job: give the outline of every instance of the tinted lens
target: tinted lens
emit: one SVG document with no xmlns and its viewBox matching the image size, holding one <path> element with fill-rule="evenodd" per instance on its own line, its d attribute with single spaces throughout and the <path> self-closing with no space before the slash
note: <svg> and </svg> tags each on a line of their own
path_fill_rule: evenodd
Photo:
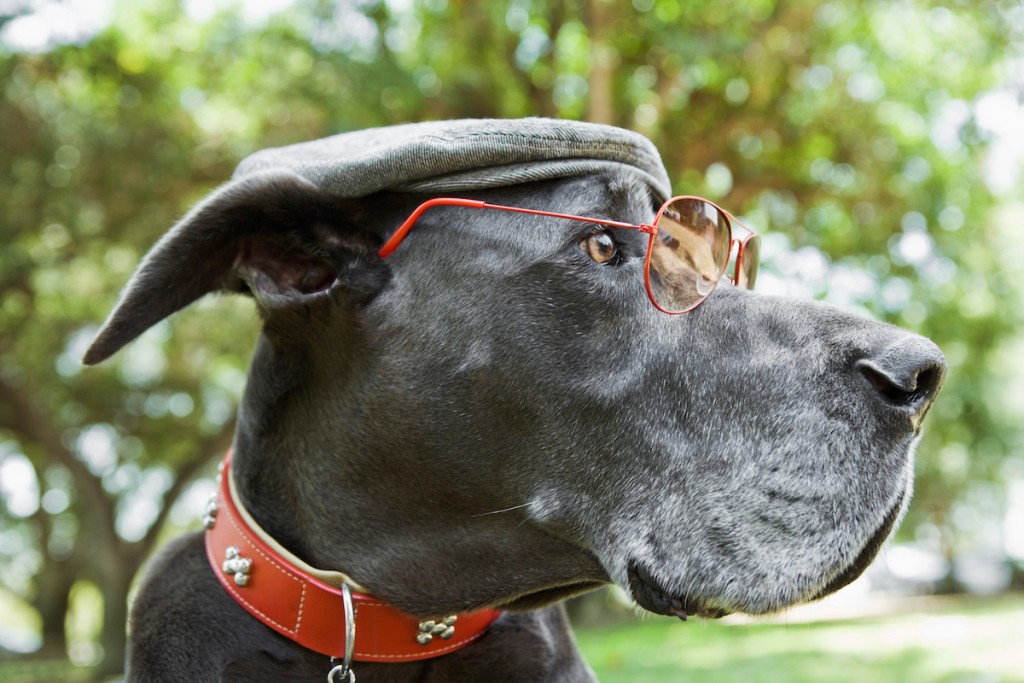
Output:
<svg viewBox="0 0 1024 683">
<path fill-rule="evenodd" d="M 694 198 L 678 198 L 667 204 L 655 222 L 659 233 L 653 236 L 649 251 L 649 261 L 647 277 L 650 293 L 657 305 L 667 312 L 686 312 L 701 303 L 716 287 L 724 272 L 728 259 L 730 247 L 730 227 L 726 215 L 707 201 Z"/>
<path fill-rule="evenodd" d="M 753 289 L 756 279 L 758 270 L 760 254 L 760 237 L 755 234 L 745 239 L 739 254 L 739 263 L 737 264 L 736 281 L 736 285 L 742 288 L 749 289 Z"/>
</svg>

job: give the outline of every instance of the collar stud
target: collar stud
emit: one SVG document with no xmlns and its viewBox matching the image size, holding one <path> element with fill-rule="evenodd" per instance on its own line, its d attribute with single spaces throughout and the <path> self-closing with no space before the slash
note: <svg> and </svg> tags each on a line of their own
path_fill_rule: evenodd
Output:
<svg viewBox="0 0 1024 683">
<path fill-rule="evenodd" d="M 218 511 L 218 505 L 217 492 L 211 493 L 211 494 L 206 506 L 202 520 L 204 528 L 208 530 L 213 528 Z"/>
<path fill-rule="evenodd" d="M 234 577 L 234 583 L 240 587 L 244 587 L 248 584 L 250 577 L 250 572 L 252 565 L 252 559 L 241 556 L 239 546 L 229 546 L 226 550 L 225 559 L 222 565 L 222 569 L 225 574 Z"/>
<path fill-rule="evenodd" d="M 449 615 L 438 621 L 432 620 L 427 620 L 419 622 L 416 638 L 420 645 L 426 646 L 431 642 L 435 636 L 447 640 L 453 637 L 455 633 L 455 624 L 457 620 L 457 615 Z"/>
</svg>

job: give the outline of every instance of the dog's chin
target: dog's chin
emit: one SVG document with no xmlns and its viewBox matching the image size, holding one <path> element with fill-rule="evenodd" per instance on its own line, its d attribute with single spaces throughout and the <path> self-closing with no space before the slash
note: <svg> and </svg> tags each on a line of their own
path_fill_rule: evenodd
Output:
<svg viewBox="0 0 1024 683">
<path fill-rule="evenodd" d="M 808 602 L 820 599 L 835 592 L 848 585 L 860 576 L 867 568 L 877 555 L 886 540 L 895 528 L 902 516 L 909 493 L 909 489 L 903 492 L 887 514 L 882 523 L 865 545 L 854 561 L 832 579 L 822 588 L 806 601 Z"/>
<path fill-rule="evenodd" d="M 637 604 L 643 609 L 658 614 L 678 617 L 684 620 L 692 616 L 715 619 L 736 612 L 745 612 L 753 614 L 764 614 L 820 599 L 848 585 L 862 574 L 877 555 L 882 546 L 901 518 L 909 491 L 905 491 L 888 512 L 880 525 L 866 543 L 855 559 L 830 578 L 825 578 L 822 587 L 807 591 L 805 597 L 787 603 L 758 608 L 730 605 L 713 597 L 697 596 L 684 592 L 673 592 L 662 585 L 643 564 L 631 560 L 627 568 L 627 576 L 630 593 Z"/>
</svg>

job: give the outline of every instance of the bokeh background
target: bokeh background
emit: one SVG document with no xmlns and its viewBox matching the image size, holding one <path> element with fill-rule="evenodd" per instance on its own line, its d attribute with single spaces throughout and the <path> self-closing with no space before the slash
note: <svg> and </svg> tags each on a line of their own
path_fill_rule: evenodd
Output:
<svg viewBox="0 0 1024 683">
<path fill-rule="evenodd" d="M 661 151 L 677 191 L 709 196 L 760 229 L 766 244 L 760 291 L 817 298 L 933 337 L 948 355 L 949 377 L 918 448 L 917 493 L 899 534 L 865 578 L 819 606 L 765 620 L 696 625 L 637 620 L 612 591 L 572 604 L 586 654 L 604 681 L 1024 681 L 1024 508 L 1024 107 L 1024 4 L 1018 0 L 829 0 L 624 0 L 472 2 L 468 0 L 0 0 L 0 681 L 107 680 L 123 666 L 126 600 L 139 568 L 168 537 L 198 526 L 215 462 L 227 447 L 258 323 L 251 301 L 214 296 L 154 328 L 108 363 L 86 371 L 78 359 L 140 258 L 177 217 L 229 176 L 239 159 L 257 149 L 373 126 L 441 118 L 551 116 L 617 124 L 648 135 Z"/>
</svg>

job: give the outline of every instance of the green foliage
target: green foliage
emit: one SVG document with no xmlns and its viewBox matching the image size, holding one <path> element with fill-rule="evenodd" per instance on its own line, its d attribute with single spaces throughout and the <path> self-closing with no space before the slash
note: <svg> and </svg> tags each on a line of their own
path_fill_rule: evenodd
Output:
<svg viewBox="0 0 1024 683">
<path fill-rule="evenodd" d="M 224 448 L 259 322 L 247 300 L 211 297 L 152 330 L 101 368 L 84 370 L 77 360 L 141 256 L 195 201 L 228 177 L 238 160 L 255 149 L 366 127 L 437 118 L 545 115 L 604 121 L 639 130 L 656 142 L 678 191 L 712 196 L 751 221 L 766 237 L 765 289 L 819 297 L 906 326 L 934 338 L 949 356 L 951 374 L 921 443 L 918 491 L 904 533 L 939 545 L 947 555 L 991 538 L 978 532 L 1000 524 L 1007 480 L 1024 477 L 1024 403 L 1016 395 L 1024 309 L 1024 254 L 1014 231 L 1022 209 L 994 195 L 982 178 L 990 134 L 976 118 L 978 98 L 1002 84 L 1022 27 L 1021 12 L 993 0 L 947 6 L 923 0 L 856 2 L 669 0 L 480 3 L 458 0 L 332 2 L 307 0 L 260 19 L 230 7 L 197 19 L 169 0 L 117 3 L 111 25 L 84 40 L 31 52 L 0 42 L 0 459 L 28 457 L 39 489 L 36 510 L 0 508 L 0 576 L 45 615 L 82 575 L 97 583 L 107 606 L 122 601 L 127 582 L 168 521 L 188 525 L 200 508 L 172 520 L 166 511 L 205 463 Z M 112 611 L 104 628 L 114 649 L 122 627 Z M 128 576 L 111 583 L 111 562 L 129 566 Z M 18 21 L 9 17 L 0 26 L 9 39 Z"/>
</svg>

